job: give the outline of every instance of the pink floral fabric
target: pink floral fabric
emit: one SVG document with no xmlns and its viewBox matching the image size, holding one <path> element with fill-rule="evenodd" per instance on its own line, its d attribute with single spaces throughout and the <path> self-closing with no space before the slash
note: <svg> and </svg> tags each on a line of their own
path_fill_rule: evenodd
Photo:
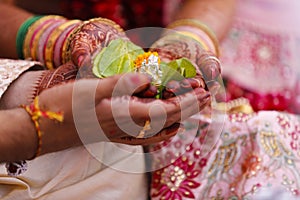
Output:
<svg viewBox="0 0 300 200">
<path fill-rule="evenodd" d="M 228 35 L 221 45 L 221 60 L 223 75 L 226 80 L 228 101 L 243 96 L 248 98 L 254 109 L 259 112 L 251 114 L 237 113 L 224 116 L 225 120 L 220 134 L 210 122 L 200 122 L 199 126 L 190 127 L 189 121 L 185 123 L 186 130 L 171 140 L 158 145 L 152 148 L 153 161 L 152 166 L 154 170 L 152 177 L 151 194 L 152 199 L 243 199 L 263 200 L 268 199 L 299 199 L 300 190 L 299 163 L 300 134 L 299 130 L 300 120 L 298 116 L 279 111 L 258 111 L 262 110 L 277 110 L 295 112 L 300 112 L 298 75 L 300 62 L 299 55 L 300 29 L 290 24 L 300 22 L 300 18 L 295 15 L 295 9 L 300 1 L 292 0 L 288 2 L 280 0 L 239 0 L 234 21 Z M 214 135 L 218 137 L 209 144 L 210 138 Z"/>
<path fill-rule="evenodd" d="M 206 137 L 213 133 L 209 131 L 209 124 L 205 123 L 199 126 L 199 129 L 194 129 L 188 130 L 183 134 L 179 134 L 172 140 L 152 148 L 153 154 L 153 166 L 156 170 L 153 172 L 151 194 L 152 199 L 261 199 L 262 194 L 266 195 L 266 193 L 274 194 L 279 191 L 283 191 L 288 198 L 300 198 L 300 174 L 299 170 L 300 164 L 300 120 L 297 116 L 285 113 L 274 111 L 262 111 L 254 114 L 249 114 L 237 113 L 226 116 L 224 123 L 224 127 L 217 142 L 212 147 L 210 151 L 203 153 Z M 198 132 L 197 137 L 191 132 Z M 193 141 L 186 145 L 186 140 Z M 178 152 L 183 153 L 178 156 Z M 188 137 L 195 137 L 192 139 Z"/>
<path fill-rule="evenodd" d="M 236 15 L 232 26 L 226 38 L 221 44 L 222 53 L 220 58 L 223 68 L 223 77 L 227 79 L 227 96 L 229 100 L 244 96 L 242 97 L 247 97 L 255 110 L 279 110 L 300 113 L 300 101 L 299 82 L 300 72 L 299 68 L 300 64 L 299 54 L 300 30 L 299 26 L 294 25 L 300 23 L 300 16 L 295 8 L 300 7 L 300 2 L 295 0 L 284 2 L 281 0 L 238 0 Z"/>
</svg>

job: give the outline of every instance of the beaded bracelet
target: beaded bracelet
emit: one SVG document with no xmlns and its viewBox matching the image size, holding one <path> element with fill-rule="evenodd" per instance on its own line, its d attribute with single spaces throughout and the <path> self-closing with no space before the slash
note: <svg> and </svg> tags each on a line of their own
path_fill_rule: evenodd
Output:
<svg viewBox="0 0 300 200">
<path fill-rule="evenodd" d="M 63 122 L 64 119 L 63 114 L 62 112 L 58 112 L 46 111 L 41 110 L 39 106 L 39 100 L 38 96 L 36 96 L 32 104 L 25 106 L 26 105 L 21 105 L 21 107 L 25 109 L 30 116 L 34 124 L 35 128 L 37 132 L 38 144 L 37 150 L 33 158 L 31 159 L 33 159 L 41 154 L 42 142 L 42 132 L 40 128 L 39 120 L 41 117 L 46 118 L 53 120 L 55 120 L 59 122 Z"/>
<path fill-rule="evenodd" d="M 181 19 L 183 20 L 178 20 L 174 22 L 167 26 L 168 29 L 171 29 L 177 31 L 182 34 L 188 36 L 189 36 L 195 39 L 203 45 L 206 51 L 207 50 L 211 51 L 216 54 L 217 58 L 219 55 L 219 46 L 217 38 L 214 32 L 205 24 L 197 20 L 193 19 Z"/>
</svg>

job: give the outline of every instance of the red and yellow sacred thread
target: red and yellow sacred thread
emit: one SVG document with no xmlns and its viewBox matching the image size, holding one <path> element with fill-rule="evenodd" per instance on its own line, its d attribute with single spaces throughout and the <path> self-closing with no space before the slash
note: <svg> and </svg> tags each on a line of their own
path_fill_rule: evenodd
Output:
<svg viewBox="0 0 300 200">
<path fill-rule="evenodd" d="M 38 145 L 37 150 L 33 158 L 32 159 L 40 155 L 41 154 L 42 144 L 42 132 L 40 127 L 39 120 L 41 118 L 47 118 L 53 120 L 55 120 L 59 122 L 63 122 L 64 119 L 63 114 L 62 112 L 56 112 L 48 111 L 44 111 L 39 108 L 39 100 L 38 96 L 36 96 L 32 104 L 25 106 L 26 105 L 22 105 L 20 106 L 26 110 L 26 111 L 30 116 L 34 124 L 35 128 L 37 132 L 38 140 Z"/>
</svg>

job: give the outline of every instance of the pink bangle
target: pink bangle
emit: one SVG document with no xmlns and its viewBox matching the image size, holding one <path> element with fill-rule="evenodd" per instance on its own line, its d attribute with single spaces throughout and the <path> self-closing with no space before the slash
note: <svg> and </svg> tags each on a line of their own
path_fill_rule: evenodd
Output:
<svg viewBox="0 0 300 200">
<path fill-rule="evenodd" d="M 63 31 L 59 37 L 56 41 L 54 45 L 54 49 L 53 62 L 55 67 L 57 67 L 63 64 L 62 61 L 62 53 L 63 45 L 65 42 L 65 41 L 71 33 L 75 27 L 77 27 L 81 21 L 79 20 L 71 20 L 64 24 L 67 26 Z"/>
<path fill-rule="evenodd" d="M 44 49 L 44 47 L 46 44 L 47 39 L 52 31 L 58 26 L 67 20 L 65 19 L 61 19 L 57 20 L 53 20 L 51 23 L 44 32 L 42 36 L 40 37 L 38 42 L 38 46 L 36 50 L 37 55 L 37 59 L 42 63 L 44 63 L 45 62 L 44 57 L 44 53 L 43 55 Z"/>
<path fill-rule="evenodd" d="M 48 19 L 50 20 L 45 21 L 38 26 L 34 32 L 31 38 L 29 46 L 30 48 L 30 51 L 33 47 L 34 40 L 38 33 L 43 27 L 47 26 L 51 23 L 52 19 Z"/>
</svg>

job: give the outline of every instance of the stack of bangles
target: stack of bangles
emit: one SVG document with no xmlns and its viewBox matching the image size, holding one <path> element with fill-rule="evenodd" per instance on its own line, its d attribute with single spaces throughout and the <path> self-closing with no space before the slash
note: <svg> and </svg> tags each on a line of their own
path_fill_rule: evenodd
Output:
<svg viewBox="0 0 300 200">
<path fill-rule="evenodd" d="M 68 38 L 72 33 L 82 22 L 79 20 L 68 20 L 64 17 L 53 15 L 49 15 L 47 16 L 35 16 L 27 20 L 23 23 L 19 29 L 16 42 L 18 55 L 20 59 L 28 59 L 37 60 L 45 64 L 48 69 L 52 69 L 66 62 L 70 58 L 66 58 L 65 52 L 68 46 Z"/>
<path fill-rule="evenodd" d="M 72 38 L 81 30 L 84 25 L 91 23 L 100 22 L 101 24 L 105 24 L 112 27 L 116 29 L 116 25 L 113 21 L 103 18 L 96 18 L 85 21 L 77 20 L 69 20 L 61 16 L 55 15 L 48 15 L 46 16 L 34 16 L 26 20 L 20 27 L 17 34 L 16 42 L 16 46 L 19 59 L 27 59 L 39 61 L 45 65 L 48 69 L 52 69 L 62 65 L 71 60 L 70 50 L 71 42 Z M 120 29 L 117 31 L 124 31 Z"/>
<path fill-rule="evenodd" d="M 167 26 L 168 31 L 165 33 L 165 37 L 179 36 L 177 35 L 190 38 L 197 42 L 205 51 L 211 52 L 218 57 L 219 57 L 220 52 L 219 51 L 219 47 L 218 40 L 214 32 L 205 24 L 200 21 L 193 19 L 181 19 L 183 20 L 178 20 L 174 22 Z"/>
</svg>

